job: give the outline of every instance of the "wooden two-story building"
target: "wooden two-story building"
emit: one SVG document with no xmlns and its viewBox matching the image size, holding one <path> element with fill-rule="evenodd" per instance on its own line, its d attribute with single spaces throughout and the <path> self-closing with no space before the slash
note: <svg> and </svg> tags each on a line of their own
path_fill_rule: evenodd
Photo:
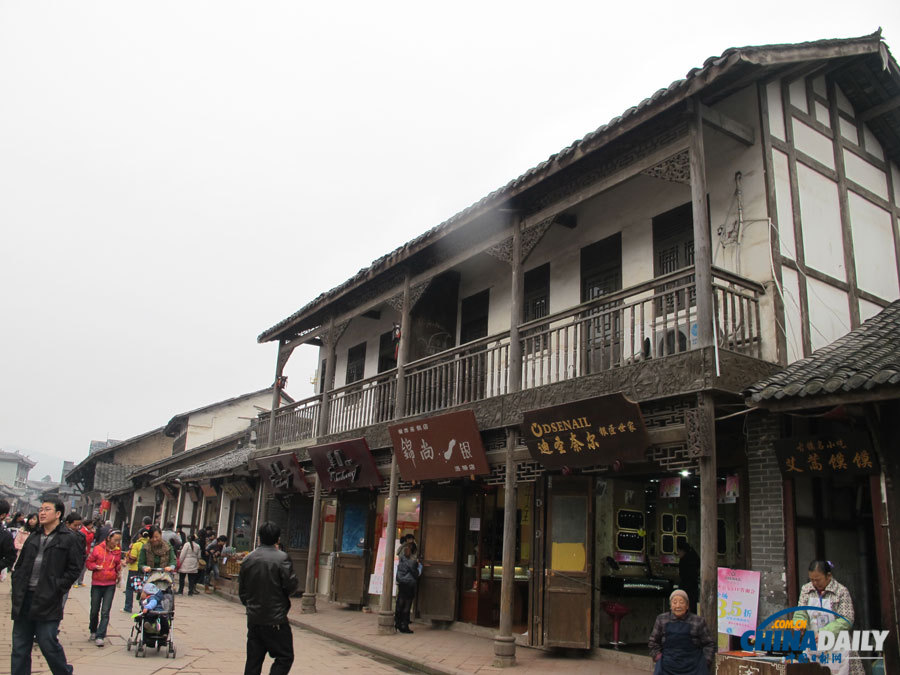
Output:
<svg viewBox="0 0 900 675">
<path fill-rule="evenodd" d="M 278 341 L 277 382 L 294 348 L 309 344 L 321 352 L 317 394 L 261 415 L 257 458 L 294 455 L 268 473 L 277 492 L 288 486 L 286 462 L 298 461 L 309 478 L 290 500 L 270 497 L 267 513 L 293 529 L 311 528 L 301 544 L 313 552 L 304 607 L 314 608 L 316 574 L 328 569 L 328 592 L 334 600 L 380 607 L 380 624 L 390 629 L 390 603 L 381 597 L 399 534 L 414 533 L 425 566 L 416 602 L 421 619 L 463 621 L 493 629 L 498 664 L 514 662 L 514 639 L 536 646 L 593 647 L 644 642 L 678 575 L 676 546 L 685 540 L 701 553 L 700 613 L 715 625 L 717 566 L 759 570 L 763 611 L 784 599 L 784 557 L 756 543 L 752 532 L 765 528 L 767 477 L 762 455 L 747 448 L 760 435 L 739 394 L 745 387 L 849 331 L 899 296 L 900 73 L 879 33 L 859 38 L 729 49 L 469 207 L 399 248 L 262 333 L 259 342 Z"/>
</svg>

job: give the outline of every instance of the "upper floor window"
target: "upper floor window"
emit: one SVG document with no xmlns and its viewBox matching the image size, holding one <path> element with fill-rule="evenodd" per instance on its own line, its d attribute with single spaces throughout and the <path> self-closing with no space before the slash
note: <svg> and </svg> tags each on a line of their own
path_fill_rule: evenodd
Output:
<svg viewBox="0 0 900 675">
<path fill-rule="evenodd" d="M 550 265 L 548 263 L 525 273 L 524 278 L 524 295 L 523 322 L 527 322 L 547 316 L 549 312 Z"/>
<path fill-rule="evenodd" d="M 616 234 L 581 249 L 581 301 L 585 302 L 622 290 L 622 260 L 621 233 Z"/>
<path fill-rule="evenodd" d="M 488 332 L 489 297 L 489 288 L 483 291 L 463 299 L 461 305 L 461 315 L 460 344 L 466 343 L 487 336 Z"/>
<path fill-rule="evenodd" d="M 393 369 L 397 366 L 397 357 L 396 359 L 397 344 L 394 340 L 393 335 L 393 330 L 384 333 L 380 336 L 379 343 L 378 373 Z"/>
<path fill-rule="evenodd" d="M 366 355 L 366 343 L 364 342 L 352 347 L 348 350 L 347 365 L 345 384 L 350 384 L 362 379 L 364 375 Z"/>
<path fill-rule="evenodd" d="M 657 216 L 653 218 L 654 276 L 660 276 L 694 264 L 694 248 L 692 206 L 690 202 Z"/>
</svg>

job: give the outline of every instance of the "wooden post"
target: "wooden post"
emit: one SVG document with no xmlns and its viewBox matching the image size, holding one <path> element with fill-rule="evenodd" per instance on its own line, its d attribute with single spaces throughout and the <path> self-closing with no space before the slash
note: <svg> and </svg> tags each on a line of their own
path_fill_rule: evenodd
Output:
<svg viewBox="0 0 900 675">
<path fill-rule="evenodd" d="M 273 386 L 273 393 L 270 416 L 267 443 L 266 447 L 270 448 L 274 446 L 276 417 L 276 411 L 280 404 L 281 392 L 281 379 L 286 359 L 282 359 L 282 351 L 284 347 L 284 340 L 279 340 L 276 358 L 276 365 L 275 378 Z"/>
<path fill-rule="evenodd" d="M 698 101 L 688 100 L 689 118 L 689 155 L 693 226 L 697 318 L 699 347 L 707 347 L 713 345 L 713 320 L 711 253 L 711 241 L 707 200 L 707 187 L 703 133 L 702 108 Z"/>
<path fill-rule="evenodd" d="M 516 465 L 514 459 L 514 452 L 518 439 L 518 430 L 514 428 L 507 428 L 505 491 L 502 560 L 502 569 L 499 631 L 494 640 L 494 667 L 510 667 L 516 665 L 516 650 L 515 639 L 512 635 L 512 611 L 514 603 L 514 580 L 517 500 L 516 495 Z"/>
<path fill-rule="evenodd" d="M 516 491 L 516 464 L 514 460 L 514 453 L 518 438 L 518 429 L 508 427 L 506 443 L 506 462 L 501 591 L 499 632 L 494 637 L 494 667 L 513 667 L 516 662 L 516 646 L 512 631 L 515 555 L 517 498 Z M 521 391 L 522 367 L 522 351 L 518 326 L 521 322 L 524 291 L 524 280 L 522 270 L 522 224 L 520 219 L 514 226 L 511 266 L 512 270 L 508 390 L 512 393 Z"/>
<path fill-rule="evenodd" d="M 179 487 L 179 494 L 177 502 L 176 513 L 174 520 L 176 531 L 181 527 L 181 519 L 183 511 L 186 488 L 182 483 Z"/>
<path fill-rule="evenodd" d="M 392 455 L 388 501 L 388 520 L 385 531 L 385 560 L 378 616 L 378 633 L 384 635 L 393 634 L 395 630 L 392 608 L 394 574 L 393 569 L 393 560 L 396 541 L 399 471 L 395 451 Z M 403 301 L 401 313 L 401 331 L 397 362 L 397 384 L 395 392 L 395 420 L 405 416 L 406 385 L 405 380 L 405 366 L 408 360 L 411 304 L 410 291 L 410 273 L 406 272 L 403 288 Z"/>
<path fill-rule="evenodd" d="M 701 561 L 700 578 L 700 595 L 698 607 L 713 636 L 717 633 L 717 480 L 714 403 L 711 393 L 703 392 L 697 395 L 699 412 L 703 421 L 701 427 L 707 437 L 703 454 L 699 459 L 700 471 L 700 499 L 701 521 L 700 552 Z"/>
<path fill-rule="evenodd" d="M 301 613 L 316 613 L 316 581 L 315 574 L 319 552 L 319 525 L 321 506 L 321 484 L 318 474 L 316 474 L 311 519 L 307 568 L 304 593 L 301 600 Z M 326 343 L 326 366 L 322 388 L 322 395 L 317 432 L 317 438 L 328 434 L 330 393 L 333 387 L 334 377 L 336 370 L 336 346 L 337 338 L 335 332 L 334 318 L 331 317 Z"/>
</svg>

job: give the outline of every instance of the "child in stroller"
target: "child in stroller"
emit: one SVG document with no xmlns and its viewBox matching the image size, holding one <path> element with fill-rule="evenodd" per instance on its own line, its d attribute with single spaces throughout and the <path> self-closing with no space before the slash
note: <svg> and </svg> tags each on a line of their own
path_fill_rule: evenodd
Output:
<svg viewBox="0 0 900 675">
<path fill-rule="evenodd" d="M 146 657 L 146 647 L 156 647 L 158 652 L 164 644 L 167 648 L 167 657 L 175 658 L 176 651 L 172 635 L 174 619 L 174 604 L 173 581 L 169 573 L 159 570 L 155 570 L 143 583 L 141 590 L 141 611 L 134 615 L 134 623 L 127 645 L 129 652 L 132 646 L 136 646 L 135 657 Z"/>
</svg>

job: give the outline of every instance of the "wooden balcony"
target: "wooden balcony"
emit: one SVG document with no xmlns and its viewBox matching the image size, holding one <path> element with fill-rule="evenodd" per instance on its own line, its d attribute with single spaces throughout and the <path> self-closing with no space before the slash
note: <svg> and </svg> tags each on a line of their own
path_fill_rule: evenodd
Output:
<svg viewBox="0 0 900 675">
<path fill-rule="evenodd" d="M 699 348 L 694 269 L 689 267 L 519 326 L 522 351 L 522 389 L 532 389 L 652 359 L 660 359 Z M 508 390 L 510 362 L 510 333 L 506 331 L 407 364 L 405 371 L 405 410 L 407 416 L 426 414 L 506 394 Z M 713 299 L 715 347 L 760 359 L 762 352 L 759 301 L 763 286 L 723 270 L 713 268 Z M 326 435 L 341 433 L 394 420 L 398 372 L 394 369 L 328 392 L 329 416 Z M 321 395 L 276 410 L 275 446 L 316 438 Z M 261 414 L 259 436 L 261 445 L 268 442 L 269 413 Z"/>
</svg>

